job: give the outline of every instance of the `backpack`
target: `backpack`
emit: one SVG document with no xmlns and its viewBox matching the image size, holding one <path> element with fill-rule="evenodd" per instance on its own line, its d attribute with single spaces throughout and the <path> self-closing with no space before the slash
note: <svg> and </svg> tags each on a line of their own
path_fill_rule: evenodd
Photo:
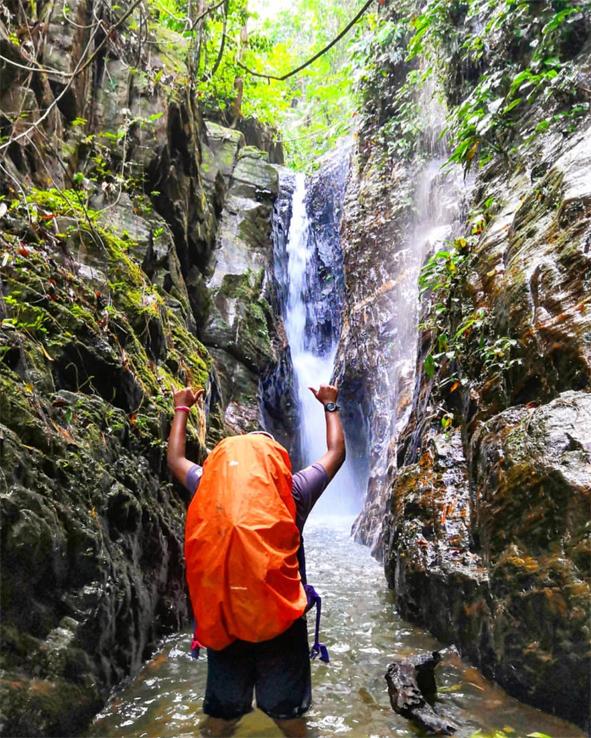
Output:
<svg viewBox="0 0 591 738">
<path fill-rule="evenodd" d="M 223 649 L 237 639 L 253 642 L 268 640 L 287 630 L 308 608 L 308 597 L 301 580 L 297 557 L 301 537 L 295 521 L 296 511 L 292 491 L 291 463 L 287 451 L 276 441 L 265 435 L 252 434 L 226 438 L 215 447 L 205 462 L 199 488 L 189 507 L 185 530 L 185 553 L 187 582 L 196 623 L 195 638 L 202 644 L 215 650 Z"/>
</svg>

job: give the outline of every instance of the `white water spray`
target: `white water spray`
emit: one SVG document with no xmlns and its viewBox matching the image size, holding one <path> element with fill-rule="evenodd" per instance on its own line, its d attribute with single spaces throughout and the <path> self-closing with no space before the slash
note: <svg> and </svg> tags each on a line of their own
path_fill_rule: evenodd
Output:
<svg viewBox="0 0 591 738">
<path fill-rule="evenodd" d="M 304 174 L 297 174 L 292 206 L 292 216 L 287 245 L 288 263 L 288 295 L 285 320 L 285 325 L 293 362 L 295 391 L 300 421 L 300 450 L 303 463 L 307 465 L 319 459 L 326 450 L 326 428 L 324 410 L 309 388 L 330 383 L 336 351 L 336 343 L 325 354 L 317 354 L 307 348 L 316 344 L 305 331 L 314 331 L 313 321 L 307 321 L 306 291 L 306 275 L 314 266 L 310 256 L 310 225 L 306 208 L 306 187 Z M 314 508 L 313 517 L 350 516 L 358 512 L 361 506 L 360 497 L 350 465 L 346 462 Z M 313 314 L 314 304 L 307 310 Z"/>
</svg>

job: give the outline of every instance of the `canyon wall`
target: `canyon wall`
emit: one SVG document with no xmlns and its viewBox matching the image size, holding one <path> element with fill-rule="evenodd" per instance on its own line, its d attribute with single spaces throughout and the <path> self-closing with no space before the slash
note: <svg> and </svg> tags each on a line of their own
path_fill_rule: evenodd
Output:
<svg viewBox="0 0 591 738">
<path fill-rule="evenodd" d="M 360 399 L 371 466 L 366 503 L 354 530 L 381 557 L 401 615 L 430 628 L 518 697 L 584 725 L 588 719 L 590 566 L 589 513 L 591 499 L 591 132 L 588 112 L 591 95 L 591 28 L 588 9 L 547 4 L 452 4 L 388 4 L 382 12 L 383 31 L 373 50 L 376 65 L 363 83 L 364 107 L 347 195 L 343 233 L 347 290 L 343 332 L 337 366 L 344 396 Z M 436 238 L 423 263 L 419 316 L 403 293 L 410 252 L 419 248 L 421 176 L 442 156 L 453 160 L 440 176 L 449 178 L 460 164 L 468 173 L 444 238 Z M 400 334 L 407 330 L 407 314 L 420 326 L 410 352 L 401 357 Z M 431 84 L 430 98 L 443 108 L 443 127 L 432 117 L 420 90 Z M 431 187 L 431 210 L 441 206 L 441 196 Z M 349 416 L 350 435 L 355 440 L 360 423 Z"/>
<path fill-rule="evenodd" d="M 207 388 L 204 406 L 192 414 L 188 428 L 188 455 L 198 461 L 222 435 L 259 428 L 260 385 L 286 357 L 282 321 L 273 314 L 271 217 L 278 189 L 278 174 L 265 152 L 249 144 L 256 139 L 263 146 L 270 136 L 248 125 L 245 134 L 203 121 L 184 68 L 185 39 L 147 18 L 141 7 L 77 0 L 67 5 L 39 2 L 34 15 L 24 16 L 23 5 L 8 2 L 0 26 L 0 124 L 2 152 L 0 175 L 0 496 L 2 504 L 2 583 L 0 735 L 79 735 L 116 684 L 139 668 L 161 635 L 189 622 L 182 558 L 183 523 L 188 493 L 170 481 L 165 459 L 174 389 L 189 384 Z M 276 147 L 268 147 L 274 159 L 281 157 Z"/>
</svg>

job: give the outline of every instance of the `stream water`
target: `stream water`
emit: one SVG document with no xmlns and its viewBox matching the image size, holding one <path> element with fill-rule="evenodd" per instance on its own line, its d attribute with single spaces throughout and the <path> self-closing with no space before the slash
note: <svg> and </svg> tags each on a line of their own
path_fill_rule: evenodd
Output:
<svg viewBox="0 0 591 738">
<path fill-rule="evenodd" d="M 299 428 L 300 456 L 304 466 L 312 463 L 321 456 L 326 448 L 326 434 L 323 408 L 309 388 L 330 383 L 337 346 L 336 339 L 333 345 L 322 351 L 318 348 L 319 342 L 314 340 L 314 306 L 306 303 L 308 273 L 315 268 L 309 231 L 311 226 L 306 207 L 306 187 L 304 174 L 297 174 L 293 199 L 291 223 L 287 245 L 287 262 L 288 296 L 286 308 L 285 323 L 294 369 L 294 384 L 300 422 Z M 313 516 L 324 515 L 337 511 L 339 515 L 355 515 L 362 505 L 362 495 L 349 462 L 346 462 L 317 504 Z M 311 312 L 312 322 L 306 318 Z"/>
<path fill-rule="evenodd" d="M 367 548 L 352 541 L 349 534 L 351 518 L 332 518 L 328 526 L 322 519 L 308 522 L 306 538 L 309 577 L 323 596 L 322 638 L 330 648 L 331 664 L 314 662 L 312 666 L 314 703 L 308 715 L 311 737 L 347 736 L 354 738 L 410 738 L 422 734 L 390 709 L 384 674 L 392 659 L 442 647 L 428 633 L 401 620 L 395 612 L 392 594 L 387 590 L 380 565 L 372 558 Z M 167 638 L 156 655 L 130 684 L 116 693 L 94 723 L 90 736 L 106 738 L 196 738 L 199 734 L 207 667 L 205 655 L 196 661 L 189 656 L 191 634 L 187 632 Z M 451 650 L 447 652 L 437 672 L 441 707 L 461 726 L 457 738 L 467 738 L 480 729 L 486 734 L 502 728 L 511 728 L 510 737 L 521 738 L 536 730 L 557 738 L 584 738 L 581 731 L 536 709 L 523 705 L 483 678 L 475 668 L 467 666 Z M 235 735 L 239 738 L 275 738 L 282 734 L 262 712 L 256 710 L 241 721 Z"/>
<path fill-rule="evenodd" d="M 307 717 L 311 737 L 324 738 L 340 735 L 355 738 L 408 738 L 423 734 L 390 708 L 384 675 L 391 660 L 443 647 L 426 632 L 400 619 L 395 610 L 393 595 L 387 588 L 381 566 L 371 557 L 369 549 L 351 540 L 352 513 L 358 512 L 361 501 L 352 471 L 346 465 L 333 481 L 306 525 L 306 541 L 309 578 L 323 596 L 322 640 L 328 645 L 332 663 L 313 662 L 313 706 Z M 166 639 L 159 650 L 134 680 L 116 692 L 92 726 L 89 736 L 109 738 L 181 738 L 199 735 L 207 667 L 205 653 L 196 661 L 189 654 L 191 636 L 188 631 Z M 311 254 L 304 177 L 296 178 L 291 225 L 287 246 L 288 287 L 284 319 L 292 353 L 300 424 L 301 455 L 305 464 L 324 453 L 324 411 L 307 387 L 330 380 L 335 346 L 321 351 L 307 333 L 314 330 L 305 302 L 307 273 L 315 267 Z M 478 670 L 463 663 L 452 649 L 447 649 L 438 670 L 439 708 L 460 726 L 457 738 L 467 738 L 480 729 L 486 735 L 502 729 L 509 737 L 520 738 L 536 731 L 558 738 L 584 738 L 579 729 L 510 698 L 505 692 L 482 677 Z M 281 735 L 275 724 L 257 709 L 242 720 L 234 735 L 244 738 L 271 738 Z"/>
</svg>

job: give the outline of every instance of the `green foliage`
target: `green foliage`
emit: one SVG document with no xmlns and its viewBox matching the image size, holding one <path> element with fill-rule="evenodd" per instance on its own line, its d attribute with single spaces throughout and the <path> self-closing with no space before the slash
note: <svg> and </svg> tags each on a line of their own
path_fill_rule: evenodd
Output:
<svg viewBox="0 0 591 738">
<path fill-rule="evenodd" d="M 256 72 L 280 76 L 292 70 L 330 42 L 353 16 L 363 2 L 357 0 L 354 7 L 331 0 L 298 0 L 283 10 L 269 12 L 268 4 L 251 0 L 236 0 L 229 3 L 227 15 L 223 7 L 207 16 L 192 47 L 193 53 L 198 46 L 198 60 L 196 68 L 196 93 L 207 114 L 233 126 L 239 117 L 252 117 L 278 131 L 277 139 L 282 141 L 289 163 L 302 169 L 313 166 L 319 155 L 332 148 L 338 138 L 350 132 L 356 106 L 353 83 L 360 65 L 354 61 L 353 45 L 362 38 L 368 19 L 364 18 L 345 39 L 296 76 L 284 81 L 269 80 L 249 74 L 241 64 Z M 152 0 L 154 14 L 167 28 L 184 37 L 191 36 L 185 21 L 186 5 L 169 0 Z M 267 11 L 260 18 L 256 10 Z"/>
<path fill-rule="evenodd" d="M 501 376 L 513 367 L 521 364 L 522 360 L 514 355 L 518 350 L 518 342 L 510 337 L 497 335 L 485 308 L 461 303 L 462 284 L 466 281 L 469 262 L 469 251 L 482 227 L 483 212 L 478 211 L 472 215 L 472 234 L 467 238 L 457 238 L 444 249 L 439 250 L 431 256 L 422 269 L 419 279 L 420 294 L 430 293 L 430 311 L 428 319 L 420 325 L 420 329 L 432 331 L 433 337 L 432 348 L 424 359 L 423 368 L 427 378 L 433 378 L 442 370 L 438 385 L 440 389 L 447 388 L 454 392 L 460 385 L 469 385 L 469 376 L 485 375 L 489 378 Z M 441 423 L 446 427 L 452 422 L 445 416 Z"/>
<path fill-rule="evenodd" d="M 44 189 L 32 188 L 26 196 L 25 201 L 28 206 L 28 211 L 33 223 L 50 220 L 57 215 L 86 218 L 96 222 L 99 212 L 88 207 L 88 195 L 77 190 L 52 188 Z M 14 199 L 11 205 L 12 210 L 24 207 L 24 203 Z"/>
<path fill-rule="evenodd" d="M 371 16 L 366 16 L 347 37 L 299 74 L 283 82 L 260 80 L 245 75 L 245 114 L 253 114 L 260 118 L 260 111 L 270 114 L 266 120 L 280 128 L 288 160 L 297 167 L 304 168 L 312 165 L 318 156 L 333 147 L 337 139 L 350 132 L 355 111 L 354 82 L 355 73 L 354 52 L 355 45 L 361 38 Z M 292 70 L 330 42 L 353 16 L 362 3 L 358 0 L 353 5 L 340 3 L 335 0 L 299 0 L 290 7 L 259 23 L 245 56 L 245 64 L 251 68 L 279 76 Z"/>
<path fill-rule="evenodd" d="M 411 61 L 420 55 L 432 56 L 431 52 L 441 45 L 449 31 L 449 12 L 455 3 L 452 4 L 449 0 L 431 0 L 419 15 L 411 19 L 410 25 L 414 32 L 407 44 L 407 60 Z"/>
<path fill-rule="evenodd" d="M 402 14 L 397 20 L 369 17 L 370 31 L 354 47 L 353 63 L 356 71 L 355 78 L 359 91 L 363 114 L 362 126 L 380 143 L 388 157 L 401 159 L 410 158 L 416 154 L 426 122 L 421 110 L 420 91 L 432 78 L 432 70 L 428 66 L 421 70 L 409 64 L 408 41 L 412 33 L 411 15 Z M 391 76 L 402 77 L 402 83 L 393 86 Z"/>
<path fill-rule="evenodd" d="M 466 254 L 465 249 L 467 245 L 466 239 L 456 239 L 451 248 L 439 250 L 430 257 L 423 268 L 419 277 L 419 286 L 422 294 L 427 291 L 439 294 L 448 292 L 456 278 L 459 270 L 466 260 Z"/>
<path fill-rule="evenodd" d="M 375 137 L 389 156 L 406 157 L 413 153 L 420 133 L 421 119 L 419 106 L 413 90 L 419 87 L 425 76 L 412 69 L 406 61 L 408 39 L 411 33 L 410 12 L 403 3 L 394 17 L 368 16 L 368 32 L 363 35 L 352 48 L 352 62 L 355 82 L 362 116 L 361 125 L 363 135 Z M 393 78 L 402 78 L 402 83 L 394 83 Z"/>
<path fill-rule="evenodd" d="M 429 80 L 428 94 L 445 96 L 449 113 L 444 133 L 451 150 L 450 162 L 462 165 L 466 170 L 475 165 L 484 166 L 498 155 L 509 162 L 519 154 L 519 144 L 531 142 L 541 133 L 554 129 L 570 134 L 589 111 L 589 103 L 580 84 L 574 59 L 582 41 L 584 5 L 565 1 L 532 3 L 527 0 L 428 0 L 417 14 L 415 4 L 402 1 L 371 21 L 369 31 L 357 45 L 356 76 L 363 104 L 363 131 L 376 138 L 390 157 L 411 158 L 420 152 L 425 117 L 417 109 L 425 82 Z"/>
<path fill-rule="evenodd" d="M 9 317 L 3 318 L 0 322 L 2 329 L 11 328 L 38 336 L 47 333 L 46 323 L 48 318 L 46 311 L 32 304 L 28 304 L 19 299 L 20 293 L 16 291 L 12 294 L 4 297 L 4 301 L 9 313 Z"/>
<path fill-rule="evenodd" d="M 478 32 L 467 33 L 462 42 L 464 61 L 475 65 L 487 55 L 486 71 L 481 73 L 473 89 L 461 104 L 452 109 L 447 128 L 452 146 L 451 160 L 469 169 L 475 160 L 482 167 L 497 153 L 509 158 L 514 152 L 512 145 L 517 127 L 522 128 L 523 111 L 530 109 L 535 100 L 543 98 L 548 102 L 552 100 L 563 109 L 542 121 L 532 120 L 523 132 L 526 138 L 547 129 L 564 118 L 571 120 L 585 114 L 589 108 L 588 103 L 568 99 L 572 91 L 574 67 L 566 58 L 567 41 L 574 25 L 582 19 L 582 8 L 578 6 L 563 7 L 563 2 L 539 7 L 525 0 L 470 0 L 465 7 L 466 27 L 482 27 Z M 452 45 L 458 37 L 457 18 L 459 10 L 454 0 L 431 0 L 424 11 L 413 22 L 415 33 L 408 45 L 410 59 L 420 54 L 438 59 L 441 68 L 444 59 L 449 63 Z M 509 50 L 491 49 L 488 44 L 500 35 L 511 40 Z"/>
<path fill-rule="evenodd" d="M 151 5 L 158 22 L 164 27 L 181 34 L 185 34 L 189 35 L 189 30 L 187 20 L 187 2 L 177 2 L 177 0 L 151 0 Z"/>
</svg>

